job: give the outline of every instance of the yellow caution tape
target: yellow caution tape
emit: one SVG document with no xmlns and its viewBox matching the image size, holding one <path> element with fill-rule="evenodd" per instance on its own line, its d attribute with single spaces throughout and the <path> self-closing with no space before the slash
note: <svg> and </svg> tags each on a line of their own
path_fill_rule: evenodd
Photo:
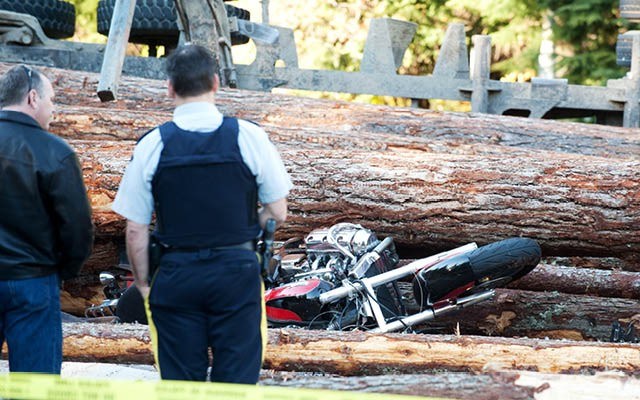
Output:
<svg viewBox="0 0 640 400">
<path fill-rule="evenodd" d="M 406 400 L 419 398 L 414 396 L 309 389 L 289 388 L 266 386 L 177 381 L 134 381 L 76 378 L 71 379 L 53 375 L 25 373 L 8 373 L 0 376 L 0 398 L 27 400 L 126 400 L 132 399 L 147 400 L 202 400 L 206 399 L 227 400 L 358 400 Z M 428 397 L 418 397 L 430 400 L 445 400 Z"/>
</svg>

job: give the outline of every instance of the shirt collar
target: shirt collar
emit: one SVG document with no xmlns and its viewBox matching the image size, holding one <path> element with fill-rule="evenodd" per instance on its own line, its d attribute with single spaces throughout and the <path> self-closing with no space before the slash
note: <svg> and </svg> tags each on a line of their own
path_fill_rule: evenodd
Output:
<svg viewBox="0 0 640 400">
<path fill-rule="evenodd" d="M 173 121 L 180 128 L 184 130 L 203 132 L 207 132 L 216 130 L 222 124 L 223 116 L 214 104 L 209 102 L 189 102 L 181 105 L 175 108 L 173 115 Z"/>
</svg>

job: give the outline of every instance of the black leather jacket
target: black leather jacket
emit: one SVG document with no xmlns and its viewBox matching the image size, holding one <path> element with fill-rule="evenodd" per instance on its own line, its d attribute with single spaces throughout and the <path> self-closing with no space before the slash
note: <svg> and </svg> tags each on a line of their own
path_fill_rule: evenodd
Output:
<svg viewBox="0 0 640 400">
<path fill-rule="evenodd" d="M 43 130 L 34 119 L 23 113 L 12 111 L 0 111 L 0 280 L 30 278 L 44 276 L 57 272 L 63 280 L 76 276 L 91 252 L 93 240 L 93 227 L 91 219 L 91 211 L 78 160 L 72 149 L 61 139 Z"/>
</svg>

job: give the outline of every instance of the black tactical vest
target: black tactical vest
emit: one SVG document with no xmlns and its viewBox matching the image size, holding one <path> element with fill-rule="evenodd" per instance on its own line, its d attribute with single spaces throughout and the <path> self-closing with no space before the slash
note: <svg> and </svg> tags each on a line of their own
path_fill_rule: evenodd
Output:
<svg viewBox="0 0 640 400">
<path fill-rule="evenodd" d="M 181 130 L 174 122 L 165 123 L 159 128 L 164 147 L 152 183 L 152 191 L 157 219 L 155 236 L 163 244 L 176 248 L 194 249 L 234 245 L 256 239 L 260 231 L 257 213 L 257 187 L 255 178 L 242 159 L 238 144 L 238 119 L 225 117 L 221 126 L 214 132 L 197 132 Z"/>
</svg>

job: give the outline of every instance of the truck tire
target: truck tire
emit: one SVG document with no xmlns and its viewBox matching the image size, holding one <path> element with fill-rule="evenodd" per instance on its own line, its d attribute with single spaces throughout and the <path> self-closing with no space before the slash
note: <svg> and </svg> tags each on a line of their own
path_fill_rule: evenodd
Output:
<svg viewBox="0 0 640 400">
<path fill-rule="evenodd" d="M 622 34 L 619 34 L 617 39 L 616 46 L 616 61 L 617 65 L 627 68 L 631 66 L 633 39 L 634 35 L 640 35 L 640 31 L 629 31 Z"/>
<path fill-rule="evenodd" d="M 75 29 L 75 22 L 76 14 L 74 5 L 65 1 L 59 0 L 0 0 L 0 10 L 4 10 L 14 12 L 28 14 L 34 16 L 39 22 L 44 32 L 48 37 L 56 39 L 67 38 L 73 36 Z"/>
<path fill-rule="evenodd" d="M 173 0 L 137 0 L 129 40 L 134 43 L 153 45 L 161 45 L 173 48 L 177 45 L 179 37 L 175 8 Z M 106 36 L 109 32 L 110 24 L 116 0 L 99 0 L 97 14 L 97 31 Z M 247 20 L 251 17 L 247 10 L 224 4 L 228 15 Z M 249 38 L 243 35 L 231 34 L 232 45 L 248 43 Z"/>
<path fill-rule="evenodd" d="M 633 22 L 640 22 L 640 0 L 620 0 L 619 6 L 621 17 Z"/>
</svg>

